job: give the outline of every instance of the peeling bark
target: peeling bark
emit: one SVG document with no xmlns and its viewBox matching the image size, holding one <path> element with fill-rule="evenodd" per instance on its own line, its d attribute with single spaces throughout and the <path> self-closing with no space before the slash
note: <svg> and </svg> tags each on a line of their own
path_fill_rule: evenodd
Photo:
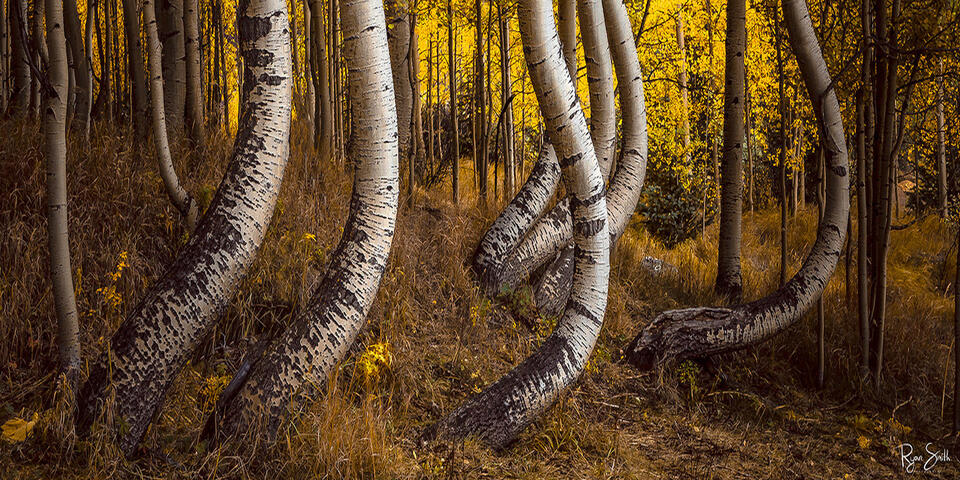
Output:
<svg viewBox="0 0 960 480">
<path fill-rule="evenodd" d="M 291 106 L 291 73 L 286 4 L 279 0 L 241 0 L 238 10 L 238 23 L 244 67 L 244 102 L 232 159 L 210 206 L 183 250 L 166 272 L 149 290 L 111 339 L 109 348 L 98 359 L 80 393 L 79 430 L 83 435 L 98 417 L 106 400 L 113 397 L 112 422 L 122 451 L 129 456 L 143 437 L 151 420 L 159 409 L 166 391 L 201 339 L 209 332 L 235 292 L 262 241 L 273 212 L 289 153 Z"/>
<path fill-rule="evenodd" d="M 819 227 L 816 241 L 798 273 L 785 285 L 770 295 L 753 302 L 728 308 L 698 307 L 662 312 L 625 348 L 627 360 L 638 368 L 649 369 L 659 365 L 691 358 L 700 358 L 736 350 L 761 342 L 780 332 L 799 319 L 813 306 L 833 272 L 843 247 L 849 209 L 847 153 L 839 103 L 816 37 L 804 0 L 783 0 L 783 8 L 791 46 L 796 58 L 819 124 L 828 167 L 824 215 Z"/>
</svg>

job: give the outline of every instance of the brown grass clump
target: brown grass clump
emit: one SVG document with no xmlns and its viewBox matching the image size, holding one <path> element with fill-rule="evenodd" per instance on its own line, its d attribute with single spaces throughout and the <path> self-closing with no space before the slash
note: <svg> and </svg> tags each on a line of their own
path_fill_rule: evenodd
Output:
<svg viewBox="0 0 960 480">
<path fill-rule="evenodd" d="M 716 256 L 716 232 L 665 250 L 634 222 L 617 248 L 613 263 L 606 323 L 584 376 L 545 416 L 505 452 L 492 452 L 474 444 L 417 446 L 421 431 L 530 354 L 549 331 L 553 321 L 541 318 L 533 326 L 511 313 L 526 297 L 492 301 L 480 295 L 467 265 L 477 241 L 504 201 L 484 208 L 473 202 L 472 170 L 462 171 L 462 205 L 450 204 L 448 187 L 418 192 L 413 208 L 401 207 L 391 258 L 368 323 L 325 394 L 298 410 L 281 432 L 280 440 L 253 459 L 230 447 L 215 450 L 197 441 L 204 418 L 251 344 L 289 324 L 305 304 L 342 231 L 352 177 L 342 165 L 317 165 L 311 156 L 308 130 L 298 122 L 278 207 L 258 257 L 217 327 L 181 374 L 145 441 L 143 456 L 133 461 L 122 460 L 103 427 L 87 439 L 72 438 L 69 400 L 57 386 L 53 312 L 47 270 L 43 188 L 44 176 L 38 125 L 4 121 L 0 149 L 0 335 L 0 421 L 38 414 L 38 422 L 25 442 L 0 442 L 0 478 L 748 478 L 893 478 L 901 470 L 893 449 L 903 440 L 944 442 L 944 388 L 951 385 L 951 301 L 948 295 L 954 256 L 949 254 L 951 233 L 934 217 L 892 235 L 885 389 L 881 396 L 859 395 L 855 310 L 846 310 L 843 263 L 826 292 L 829 358 L 828 387 L 821 392 L 812 387 L 816 352 L 813 319 L 799 323 L 771 342 L 716 362 L 740 387 L 723 386 L 695 364 L 685 364 L 654 379 L 618 362 L 621 349 L 651 317 L 663 309 L 717 302 L 712 293 Z M 180 219 L 163 192 L 150 144 L 113 129 L 94 133 L 89 147 L 76 137 L 69 139 L 70 229 L 84 361 L 93 362 L 125 315 L 186 241 Z M 746 298 L 758 298 L 778 282 L 779 222 L 775 211 L 745 216 L 743 265 Z M 175 145 L 177 167 L 186 186 L 206 207 L 228 160 L 232 140 L 218 134 L 199 152 Z M 790 220 L 789 273 L 795 271 L 813 240 L 816 216 L 810 208 Z M 645 256 L 657 257 L 676 267 L 676 274 L 653 277 L 640 266 Z M 957 470 L 948 463 L 933 473 L 950 478 Z"/>
</svg>

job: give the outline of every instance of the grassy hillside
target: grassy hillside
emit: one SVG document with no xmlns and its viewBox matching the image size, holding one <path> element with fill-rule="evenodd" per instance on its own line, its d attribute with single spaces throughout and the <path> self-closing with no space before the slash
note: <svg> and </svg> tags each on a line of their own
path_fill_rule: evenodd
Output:
<svg viewBox="0 0 960 480">
<path fill-rule="evenodd" d="M 418 191 L 413 208 L 401 207 L 390 263 L 366 327 L 325 395 L 302 409 L 281 433 L 282 440 L 261 457 L 245 463 L 231 449 L 213 450 L 196 442 L 204 418 L 243 356 L 256 341 L 282 329 L 304 305 L 342 231 L 350 190 L 350 175 L 342 165 L 316 165 L 307 154 L 310 136 L 298 124 L 280 200 L 262 249 L 233 302 L 169 393 L 166 405 L 147 436 L 141 459 L 123 461 L 102 430 L 80 441 L 65 433 L 66 401 L 57 392 L 53 307 L 48 277 L 39 126 L 0 123 L 0 263 L 0 423 L 14 417 L 38 420 L 26 442 L 0 442 L 0 478 L 180 477 L 401 478 L 898 478 L 903 472 L 895 447 L 907 440 L 921 450 L 928 440 L 952 449 L 955 440 L 945 437 L 952 384 L 952 232 L 937 218 L 928 218 L 892 235 L 885 389 L 878 395 L 861 388 L 857 375 L 857 318 L 847 299 L 843 259 L 825 296 L 828 354 L 827 388 L 814 388 L 816 349 L 813 316 L 764 345 L 716 361 L 730 380 L 726 385 L 691 362 L 658 374 L 642 375 L 620 362 L 621 350 L 646 322 L 663 309 L 713 302 L 717 232 L 668 250 L 647 236 L 635 220 L 614 254 L 605 326 L 585 374 L 549 413 L 505 452 L 491 452 L 474 443 L 418 446 L 418 433 L 530 354 L 556 321 L 531 314 L 524 292 L 493 302 L 479 294 L 466 263 L 484 229 L 504 202 L 484 210 L 469 200 L 452 206 L 447 190 Z M 187 239 L 178 215 L 164 194 L 150 144 L 112 129 L 95 133 L 88 147 L 77 137 L 69 143 L 70 229 L 84 361 L 93 361 L 126 315 Z M 744 295 L 752 300 L 775 287 L 779 276 L 779 213 L 766 211 L 744 217 Z M 175 157 L 186 187 L 207 206 L 232 149 L 228 138 L 215 137 L 199 152 L 177 147 Z M 814 238 L 816 211 L 811 206 L 789 221 L 789 273 L 795 271 Z M 653 277 L 641 265 L 647 255 L 675 265 L 676 273 Z M 955 479 L 958 463 L 938 464 L 927 476 Z M 464 199 L 474 198 L 466 170 Z"/>
</svg>

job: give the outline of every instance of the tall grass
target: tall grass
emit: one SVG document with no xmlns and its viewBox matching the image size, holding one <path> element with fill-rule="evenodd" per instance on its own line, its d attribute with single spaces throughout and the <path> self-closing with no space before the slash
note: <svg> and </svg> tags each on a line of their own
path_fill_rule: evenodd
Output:
<svg viewBox="0 0 960 480">
<path fill-rule="evenodd" d="M 668 372 L 661 384 L 619 363 L 620 350 L 652 316 L 664 309 L 717 302 L 712 293 L 716 259 L 716 231 L 667 250 L 633 223 L 614 253 L 606 323 L 585 375 L 544 419 L 526 431 L 514 448 L 502 453 L 490 452 L 469 441 L 462 445 L 418 447 L 418 433 L 530 354 L 550 329 L 549 318 L 531 326 L 510 312 L 522 299 L 503 302 L 482 297 L 467 266 L 476 242 L 505 199 L 491 199 L 486 207 L 477 203 L 469 162 L 462 162 L 460 206 L 450 203 L 449 184 L 427 192 L 418 188 L 413 208 L 402 205 L 389 264 L 367 324 L 324 395 L 301 407 L 280 433 L 280 441 L 252 459 L 233 447 L 215 448 L 196 439 L 215 398 L 251 346 L 288 326 L 306 303 L 337 242 L 347 215 L 351 176 L 346 165 L 318 164 L 310 153 L 310 130 L 295 122 L 292 151 L 276 211 L 260 252 L 238 293 L 168 394 L 165 406 L 148 433 L 140 460 L 123 461 L 102 428 L 90 439 L 74 439 L 69 432 L 69 401 L 57 395 L 54 316 L 48 276 L 43 201 L 44 175 L 38 124 L 0 122 L 0 197 L 0 421 L 39 412 L 41 419 L 28 442 L 0 445 L 0 470 L 28 478 L 186 477 L 195 478 L 442 478 L 511 477 L 624 478 L 699 475 L 688 459 L 714 458 L 747 472 L 764 472 L 764 462 L 749 463 L 741 448 L 784 454 L 786 442 L 802 442 L 815 453 L 829 449 L 795 419 L 757 411 L 755 404 L 712 394 L 710 385 Z M 178 214 L 165 196 L 150 143 L 134 139 L 129 131 L 106 128 L 95 132 L 89 145 L 71 136 L 68 161 L 71 243 L 85 363 L 95 360 L 121 321 L 188 238 Z M 940 433 L 942 392 L 953 376 L 943 370 L 951 350 L 951 304 L 947 294 L 955 257 L 948 254 L 951 235 L 937 218 L 928 218 L 892 235 L 885 399 L 896 404 L 911 399 L 896 415 L 905 421 Z M 813 320 L 808 318 L 765 345 L 721 359 L 720 366 L 750 389 L 741 396 L 759 395 L 843 430 L 847 408 L 875 412 L 887 407 L 857 400 L 842 409 L 811 413 L 822 405 L 841 405 L 858 392 L 855 311 L 846 310 L 843 261 L 826 293 L 829 365 L 827 391 L 814 391 L 815 351 Z M 743 271 L 746 297 L 755 299 L 774 288 L 778 280 L 779 221 L 775 212 L 745 216 Z M 232 145 L 225 135 L 215 134 L 199 152 L 174 144 L 174 157 L 185 186 L 206 206 L 224 171 Z M 814 239 L 815 213 L 808 209 L 789 221 L 789 273 L 794 272 Z M 644 255 L 659 258 L 677 267 L 677 275 L 653 277 L 641 267 Z M 774 464 L 819 474 L 841 470 L 810 470 L 804 463 L 784 459 Z M 705 441 L 723 447 L 697 450 Z M 784 439 L 782 429 L 804 436 Z"/>
</svg>

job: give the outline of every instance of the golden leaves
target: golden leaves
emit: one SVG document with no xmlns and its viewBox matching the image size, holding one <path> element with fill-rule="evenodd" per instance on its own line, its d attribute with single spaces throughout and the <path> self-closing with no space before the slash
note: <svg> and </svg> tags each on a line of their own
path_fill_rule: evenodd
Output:
<svg viewBox="0 0 960 480">
<path fill-rule="evenodd" d="M 9 420 L 2 425 L 2 436 L 4 440 L 13 443 L 24 442 L 31 433 L 39 420 L 39 415 L 35 412 L 29 421 L 16 417 Z"/>
</svg>

